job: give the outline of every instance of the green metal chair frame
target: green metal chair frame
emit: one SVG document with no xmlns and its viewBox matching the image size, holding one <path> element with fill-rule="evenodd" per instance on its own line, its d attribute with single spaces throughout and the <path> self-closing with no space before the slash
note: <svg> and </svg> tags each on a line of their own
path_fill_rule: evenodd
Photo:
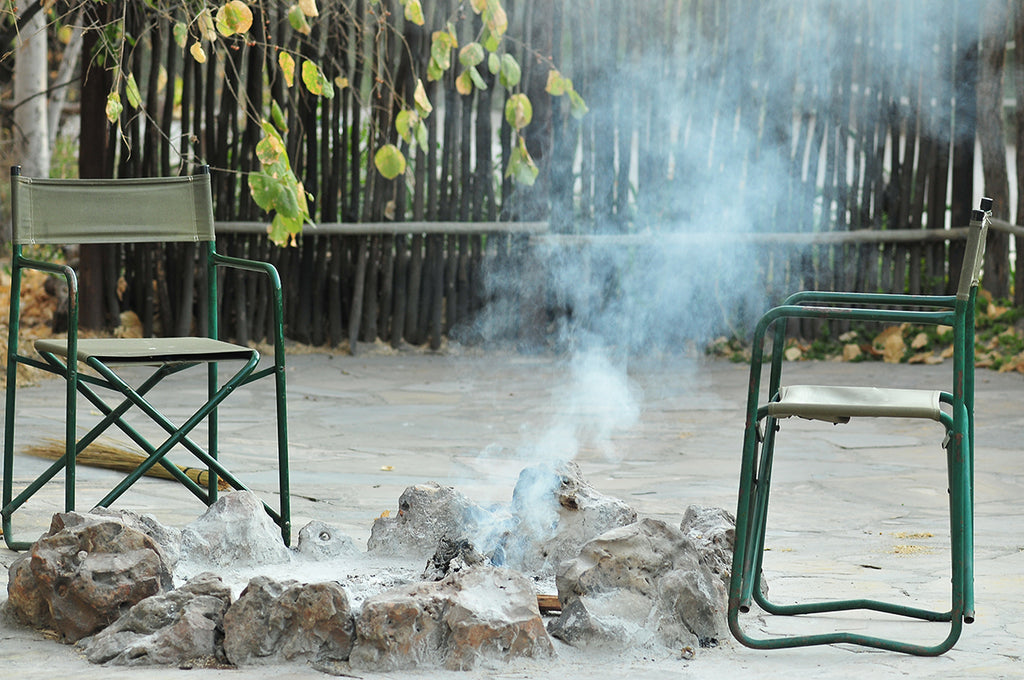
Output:
<svg viewBox="0 0 1024 680">
<path fill-rule="evenodd" d="M 291 534 L 282 289 L 279 274 L 271 264 L 222 255 L 216 252 L 209 169 L 203 166 L 199 174 L 181 177 L 104 180 L 58 180 L 22 177 L 17 165 L 11 170 L 13 241 L 6 395 L 2 520 L 4 543 L 13 550 L 25 550 L 30 544 L 13 538 L 12 515 L 63 469 L 66 512 L 76 508 L 76 457 L 104 431 L 115 425 L 141 448 L 147 458 L 93 506 L 110 506 L 155 464 L 164 468 L 206 505 L 216 502 L 220 478 L 236 491 L 248 489 L 218 458 L 218 407 L 237 387 L 272 377 L 275 385 L 278 456 L 279 503 L 276 509 L 264 503 L 267 512 L 279 526 L 286 545 Z M 196 242 L 204 245 L 198 249 L 205 272 L 208 337 L 147 338 L 139 339 L 81 338 L 78 330 L 79 290 L 76 273 L 71 266 L 27 258 L 22 249 L 29 244 L 58 244 Z M 14 482 L 17 369 L 19 363 L 53 373 L 66 380 L 65 455 L 15 495 Z M 274 364 L 257 370 L 260 359 L 258 350 L 218 340 L 217 281 L 219 267 L 261 273 L 269 279 L 274 309 Z M 18 349 L 21 273 L 28 268 L 63 277 L 69 292 L 67 340 L 37 340 L 33 345 L 41 360 Z M 181 424 L 175 425 L 152 405 L 145 396 L 165 378 L 197 365 L 207 365 L 208 400 Z M 180 444 L 209 468 L 209 483 L 203 488 L 167 459 L 167 453 Z M 167 438 L 155 446 L 123 418 L 135 406 L 167 433 Z M 77 395 L 82 394 L 103 416 L 85 435 L 77 436 Z M 156 366 L 152 375 L 134 388 L 113 370 L 123 366 Z M 188 434 L 205 419 L 209 440 L 204 450 Z M 241 365 L 221 385 L 218 368 L 223 361 Z M 111 391 L 119 403 L 109 405 L 94 388 Z M 79 363 L 93 371 L 82 371 Z"/>
<path fill-rule="evenodd" d="M 963 624 L 974 620 L 973 569 L 974 349 L 974 309 L 992 200 L 982 198 L 981 209 L 973 211 L 956 295 L 936 296 L 799 291 L 761 317 L 754 334 L 738 502 L 735 541 L 729 597 L 728 618 L 731 631 L 740 643 L 758 650 L 845 643 L 919 655 L 939 655 L 953 647 L 961 633 Z M 762 589 L 762 572 L 773 457 L 780 419 L 795 416 L 842 424 L 854 417 L 926 418 L 938 421 L 944 427 L 950 510 L 952 594 L 950 610 L 934 611 L 896 603 L 859 599 L 781 604 L 770 601 Z M 840 319 L 951 326 L 954 334 L 952 382 L 948 392 L 869 387 L 781 386 L 787 322 L 791 319 Z M 927 621 L 949 622 L 948 634 L 938 644 L 926 645 L 844 631 L 802 635 L 756 637 L 743 630 L 739 615 L 750 611 L 752 600 L 768 615 L 795 615 L 867 610 Z M 765 338 L 773 332 L 767 401 L 761 402 L 761 383 Z"/>
</svg>

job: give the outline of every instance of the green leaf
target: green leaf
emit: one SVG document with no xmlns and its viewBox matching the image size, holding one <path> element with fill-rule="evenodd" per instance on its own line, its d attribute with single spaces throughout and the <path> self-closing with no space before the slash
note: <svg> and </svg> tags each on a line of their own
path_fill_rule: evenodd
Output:
<svg viewBox="0 0 1024 680">
<path fill-rule="evenodd" d="M 500 36 L 494 34 L 485 26 L 481 35 L 481 41 L 486 50 L 493 53 L 499 49 L 500 45 Z"/>
<path fill-rule="evenodd" d="M 471 42 L 463 47 L 460 51 L 459 56 L 459 60 L 462 65 L 466 67 L 473 67 L 478 65 L 484 60 L 485 52 L 482 46 L 477 42 Z"/>
<path fill-rule="evenodd" d="M 304 60 L 301 71 L 303 82 L 309 92 L 315 95 L 322 96 L 328 99 L 332 99 L 335 93 L 333 83 L 327 78 L 316 64 L 309 60 Z"/>
<path fill-rule="evenodd" d="M 497 75 L 499 73 L 501 66 L 501 59 L 496 53 L 492 52 L 488 56 L 488 68 L 489 72 L 493 75 Z"/>
<path fill-rule="evenodd" d="M 177 22 L 173 28 L 173 35 L 175 43 L 183 49 L 187 43 L 188 33 L 188 28 L 186 24 L 182 22 Z"/>
<path fill-rule="evenodd" d="M 443 78 L 445 70 L 438 66 L 434 59 L 432 57 L 428 63 L 427 74 L 428 81 L 437 81 Z"/>
<path fill-rule="evenodd" d="M 279 213 L 274 216 L 271 224 L 268 228 L 268 238 L 274 243 L 279 246 L 297 246 L 296 237 L 300 232 L 304 223 L 300 220 L 296 218 L 288 218 Z"/>
<path fill-rule="evenodd" d="M 428 138 L 427 127 L 420 119 L 415 125 L 413 129 L 417 145 L 422 149 L 426 149 L 428 145 Z"/>
<path fill-rule="evenodd" d="M 471 68 L 467 69 L 474 84 L 478 89 L 483 90 L 487 90 L 487 85 L 478 70 L 474 67 L 469 67 Z"/>
<path fill-rule="evenodd" d="M 261 171 L 249 173 L 248 182 L 252 198 L 264 211 L 276 213 L 268 232 L 272 240 L 279 245 L 294 243 L 295 236 L 310 219 L 309 208 L 304 188 L 291 169 L 283 140 L 271 122 L 264 120 L 260 123 L 265 135 L 257 145 L 257 157 L 261 163 Z"/>
<path fill-rule="evenodd" d="M 566 78 L 556 69 L 550 69 L 545 90 L 553 96 L 561 96 L 573 89 L 572 82 L 570 79 Z"/>
<path fill-rule="evenodd" d="M 282 133 L 287 131 L 287 123 L 282 109 L 277 101 L 272 98 L 271 108 L 271 112 L 273 124 L 277 130 L 281 131 Z"/>
<path fill-rule="evenodd" d="M 412 143 L 412 127 L 419 118 L 417 114 L 409 110 L 405 109 L 397 114 L 395 121 L 396 130 L 403 140 L 408 143 Z"/>
<path fill-rule="evenodd" d="M 106 117 L 111 124 L 116 123 L 123 109 L 123 105 L 121 103 L 119 92 L 109 92 L 105 108 Z"/>
<path fill-rule="evenodd" d="M 405 19 L 417 25 L 422 26 L 425 22 L 422 7 L 419 0 L 407 0 L 404 13 Z"/>
<path fill-rule="evenodd" d="M 437 66 L 440 70 L 445 71 L 451 66 L 451 52 L 455 44 L 454 36 L 447 30 L 445 31 L 436 31 L 432 34 L 431 53 L 431 59 Z"/>
<path fill-rule="evenodd" d="M 256 156 L 263 166 L 268 166 L 276 164 L 286 158 L 286 149 L 283 140 L 276 131 L 266 126 L 264 128 L 266 135 L 256 144 Z"/>
<path fill-rule="evenodd" d="M 570 112 L 573 117 L 577 119 L 581 119 L 587 114 L 589 110 L 583 98 L 574 90 L 570 90 L 568 94 L 570 98 Z"/>
<path fill-rule="evenodd" d="M 505 175 L 512 178 L 515 183 L 527 186 L 532 186 L 539 174 L 539 170 L 527 150 L 525 145 L 525 141 L 520 135 L 518 144 L 512 149 L 507 169 Z"/>
<path fill-rule="evenodd" d="M 129 73 L 126 80 L 126 85 L 125 87 L 127 102 L 133 109 L 137 109 L 140 105 L 142 100 L 138 86 L 133 73 Z"/>
<path fill-rule="evenodd" d="M 406 164 L 406 160 L 400 149 L 396 146 L 392 144 L 388 144 L 381 147 L 377 152 L 374 159 L 374 163 L 381 175 L 390 180 L 394 179 L 405 172 Z"/>
<path fill-rule="evenodd" d="M 528 125 L 532 119 L 532 105 L 528 97 L 525 94 L 519 93 L 510 97 L 507 102 L 505 108 L 505 117 L 514 130 L 520 130 Z"/>
<path fill-rule="evenodd" d="M 519 83 L 521 79 L 521 70 L 519 65 L 515 58 L 510 54 L 507 53 L 502 56 L 499 79 L 503 87 L 510 90 L 516 87 Z"/>
<path fill-rule="evenodd" d="M 298 4 L 291 6 L 288 12 L 288 19 L 290 24 L 294 30 L 304 35 L 309 35 L 311 32 L 311 27 L 304 12 Z"/>
</svg>

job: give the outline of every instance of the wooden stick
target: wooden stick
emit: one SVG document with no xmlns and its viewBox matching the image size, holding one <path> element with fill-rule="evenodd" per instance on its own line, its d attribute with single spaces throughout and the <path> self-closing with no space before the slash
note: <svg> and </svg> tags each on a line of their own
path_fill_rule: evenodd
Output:
<svg viewBox="0 0 1024 680">
<path fill-rule="evenodd" d="M 541 613 L 544 614 L 556 613 L 561 612 L 562 606 L 556 594 L 554 595 L 538 594 L 537 597 L 538 607 Z"/>
</svg>

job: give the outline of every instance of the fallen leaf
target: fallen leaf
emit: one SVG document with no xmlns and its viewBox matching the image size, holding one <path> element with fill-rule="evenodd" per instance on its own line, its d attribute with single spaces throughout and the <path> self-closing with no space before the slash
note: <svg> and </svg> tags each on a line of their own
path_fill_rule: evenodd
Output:
<svg viewBox="0 0 1024 680">
<path fill-rule="evenodd" d="M 906 351 L 906 346 L 901 334 L 893 333 L 887 336 L 884 341 L 883 357 L 883 361 L 887 363 L 900 363 Z"/>
</svg>

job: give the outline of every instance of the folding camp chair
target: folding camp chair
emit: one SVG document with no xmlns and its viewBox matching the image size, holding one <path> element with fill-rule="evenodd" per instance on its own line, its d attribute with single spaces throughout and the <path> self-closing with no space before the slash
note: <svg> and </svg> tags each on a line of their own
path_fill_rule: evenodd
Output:
<svg viewBox="0 0 1024 680">
<path fill-rule="evenodd" d="M 755 328 L 751 366 L 728 613 L 730 629 L 740 642 L 753 648 L 768 649 L 824 644 L 846 643 L 921 655 L 941 655 L 955 644 L 965 623 L 973 622 L 973 474 L 974 308 L 992 200 L 982 198 L 981 209 L 973 211 L 957 293 L 952 296 L 802 292 L 790 296 L 783 305 L 767 311 Z M 949 494 L 952 599 L 949 611 L 934 611 L 897 603 L 860 599 L 781 604 L 768 600 L 761 582 L 773 456 L 781 420 L 793 416 L 842 424 L 855 417 L 915 418 L 937 420 L 944 428 Z M 783 385 L 782 373 L 786 328 L 789 319 L 837 319 L 952 326 L 954 346 L 951 380 L 948 390 L 931 391 L 878 387 Z M 815 634 L 757 637 L 746 632 L 740 624 L 740 614 L 750 611 L 752 599 L 768 615 L 818 614 L 854 610 L 867 610 L 927 621 L 949 622 L 947 635 L 932 646 L 844 631 Z M 761 402 L 761 381 L 765 336 L 773 331 L 767 399 Z"/>
<path fill-rule="evenodd" d="M 277 510 L 265 504 L 268 513 L 280 527 L 285 544 L 290 543 L 290 511 L 281 281 L 273 265 L 221 255 L 216 252 L 209 170 L 204 167 L 200 174 L 185 177 L 107 180 L 56 180 L 21 177 L 19 167 L 11 168 L 13 243 L 6 395 L 2 519 L 4 540 L 11 549 L 27 549 L 28 543 L 14 540 L 11 516 L 63 469 L 65 510 L 76 508 L 76 457 L 105 430 L 115 425 L 145 452 L 144 460 L 105 496 L 89 507 L 110 505 L 154 465 L 160 465 L 208 506 L 216 500 L 220 479 L 237 491 L 248 488 L 218 460 L 217 407 L 238 387 L 263 378 L 273 378 L 276 394 L 279 500 Z M 201 242 L 200 256 L 205 272 L 208 337 L 82 339 L 78 330 L 79 290 L 75 271 L 70 266 L 26 258 L 22 249 L 29 244 Z M 14 440 L 16 417 L 17 367 L 20 363 L 59 375 L 66 380 L 65 454 L 14 496 Z M 269 279 L 275 316 L 274 365 L 257 370 L 261 355 L 255 349 L 218 340 L 217 273 L 221 267 L 261 273 Z M 21 273 L 29 268 L 64 277 L 69 295 L 67 339 L 38 340 L 33 344 L 41 360 L 18 349 Z M 207 366 L 207 400 L 178 426 L 161 414 L 145 396 L 166 378 L 202 363 Z M 195 455 L 210 472 L 205 489 L 167 459 L 168 452 L 180 445 Z M 123 418 L 135 406 L 166 432 L 166 440 L 153 444 Z M 91 430 L 79 437 L 77 429 L 77 398 L 80 393 L 103 414 Z M 155 367 L 152 374 L 134 388 L 114 370 L 144 366 Z M 193 429 L 204 421 L 208 424 L 208 444 L 205 450 L 189 436 Z M 222 385 L 219 381 L 219 364 L 240 365 Z M 114 393 L 109 405 L 97 389 Z"/>
</svg>

